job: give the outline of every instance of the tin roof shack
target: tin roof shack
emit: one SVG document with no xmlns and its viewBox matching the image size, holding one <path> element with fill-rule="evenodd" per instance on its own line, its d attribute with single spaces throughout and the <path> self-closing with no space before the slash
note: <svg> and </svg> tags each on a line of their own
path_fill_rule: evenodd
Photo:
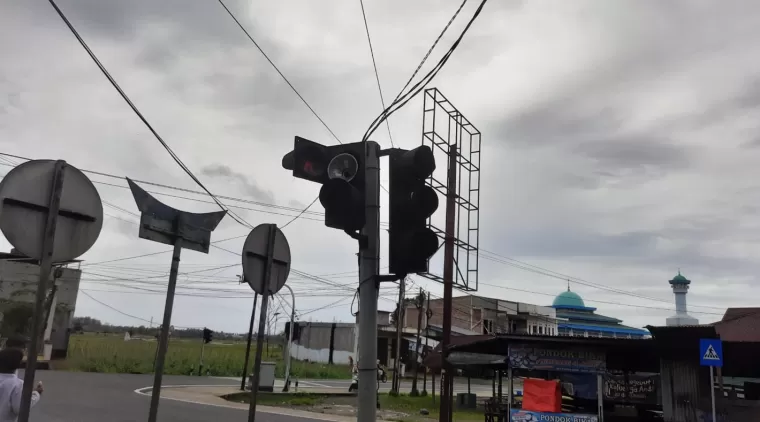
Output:
<svg viewBox="0 0 760 422">
<path fill-rule="evenodd" d="M 664 420 L 670 422 L 691 422 L 712 419 L 709 367 L 700 366 L 699 345 L 700 339 L 712 339 L 719 338 L 714 325 L 701 326 L 648 327 L 657 346 L 657 353 L 660 358 Z M 760 342 L 743 342 L 723 341 L 723 366 L 718 374 L 717 383 L 722 386 L 722 377 L 760 378 L 760 366 L 757 361 L 760 354 Z M 733 422 L 756 421 L 760 420 L 760 400 L 749 400 L 724 396 L 722 387 L 719 387 L 716 397 L 716 412 L 719 421 Z"/>
</svg>

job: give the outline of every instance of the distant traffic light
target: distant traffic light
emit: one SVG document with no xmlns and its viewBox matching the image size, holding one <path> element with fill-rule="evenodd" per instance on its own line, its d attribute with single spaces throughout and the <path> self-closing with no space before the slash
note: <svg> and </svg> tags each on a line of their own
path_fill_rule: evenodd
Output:
<svg viewBox="0 0 760 422">
<path fill-rule="evenodd" d="M 348 231 L 360 230 L 364 226 L 365 220 L 364 210 L 365 198 L 364 153 L 364 144 L 360 142 L 356 143 L 328 146 L 319 144 L 300 137 L 295 137 L 293 150 L 283 157 L 282 165 L 285 169 L 292 170 L 293 176 L 322 184 L 320 191 L 319 199 L 325 210 L 325 226 Z"/>
<path fill-rule="evenodd" d="M 203 338 L 204 344 L 210 343 L 212 341 L 213 337 L 213 331 L 207 328 L 204 328 L 203 331 Z"/>
<path fill-rule="evenodd" d="M 428 227 L 427 220 L 438 208 L 438 197 L 436 191 L 426 184 L 426 179 L 435 171 L 435 161 L 432 150 L 426 146 L 421 146 L 412 150 L 394 150 L 390 156 L 389 245 L 389 269 L 391 274 L 402 275 L 428 271 L 428 260 L 438 250 L 439 240 L 435 232 Z"/>
</svg>

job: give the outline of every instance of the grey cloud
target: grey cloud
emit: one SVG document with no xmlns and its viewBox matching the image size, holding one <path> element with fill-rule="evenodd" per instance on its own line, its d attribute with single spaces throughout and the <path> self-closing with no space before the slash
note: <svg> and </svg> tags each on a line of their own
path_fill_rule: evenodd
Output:
<svg viewBox="0 0 760 422">
<path fill-rule="evenodd" d="M 238 172 L 223 164 L 217 164 L 203 167 L 200 173 L 206 176 L 217 177 L 225 177 L 237 181 L 241 186 L 246 194 L 250 195 L 256 200 L 268 203 L 274 203 L 274 197 L 271 192 L 260 187 L 258 183 L 249 179 L 245 174 Z"/>
<path fill-rule="evenodd" d="M 511 256 L 540 257 L 563 257 L 567 258 L 596 256 L 597 257 L 646 256 L 656 245 L 658 235 L 654 233 L 642 232 L 631 232 L 616 234 L 606 234 L 558 226 L 552 227 L 526 227 L 514 228 L 505 232 L 505 238 L 509 239 L 508 246 L 503 250 L 506 255 Z"/>
</svg>

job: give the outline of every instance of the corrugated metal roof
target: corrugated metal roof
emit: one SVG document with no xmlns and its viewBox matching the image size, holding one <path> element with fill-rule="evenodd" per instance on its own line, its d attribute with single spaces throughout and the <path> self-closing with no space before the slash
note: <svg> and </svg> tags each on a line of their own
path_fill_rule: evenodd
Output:
<svg viewBox="0 0 760 422">
<path fill-rule="evenodd" d="M 729 308 L 721 321 L 715 323 L 714 326 L 723 341 L 760 342 L 760 308 Z"/>
</svg>

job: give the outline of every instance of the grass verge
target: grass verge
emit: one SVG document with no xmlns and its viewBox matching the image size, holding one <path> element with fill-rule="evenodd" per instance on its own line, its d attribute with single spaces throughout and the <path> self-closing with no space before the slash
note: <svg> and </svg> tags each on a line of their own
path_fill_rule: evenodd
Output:
<svg viewBox="0 0 760 422">
<path fill-rule="evenodd" d="M 335 406 L 352 406 L 355 410 L 356 400 L 355 395 L 341 394 L 295 393 L 263 393 L 258 394 L 258 404 L 268 406 L 294 408 L 299 410 L 329 413 Z M 405 415 L 397 415 L 385 416 L 384 420 L 388 420 L 404 422 L 428 422 L 434 420 L 438 420 L 440 399 L 433 400 L 432 396 L 422 397 L 414 397 L 404 394 L 393 396 L 384 393 L 379 395 L 381 411 L 388 411 Z M 479 422 L 483 420 L 483 411 L 471 410 L 461 410 L 455 409 L 454 418 L 457 422 Z M 228 400 L 241 403 L 249 403 L 250 394 L 241 392 L 223 396 Z M 429 414 L 424 416 L 419 413 L 422 408 L 428 410 Z"/>
</svg>

